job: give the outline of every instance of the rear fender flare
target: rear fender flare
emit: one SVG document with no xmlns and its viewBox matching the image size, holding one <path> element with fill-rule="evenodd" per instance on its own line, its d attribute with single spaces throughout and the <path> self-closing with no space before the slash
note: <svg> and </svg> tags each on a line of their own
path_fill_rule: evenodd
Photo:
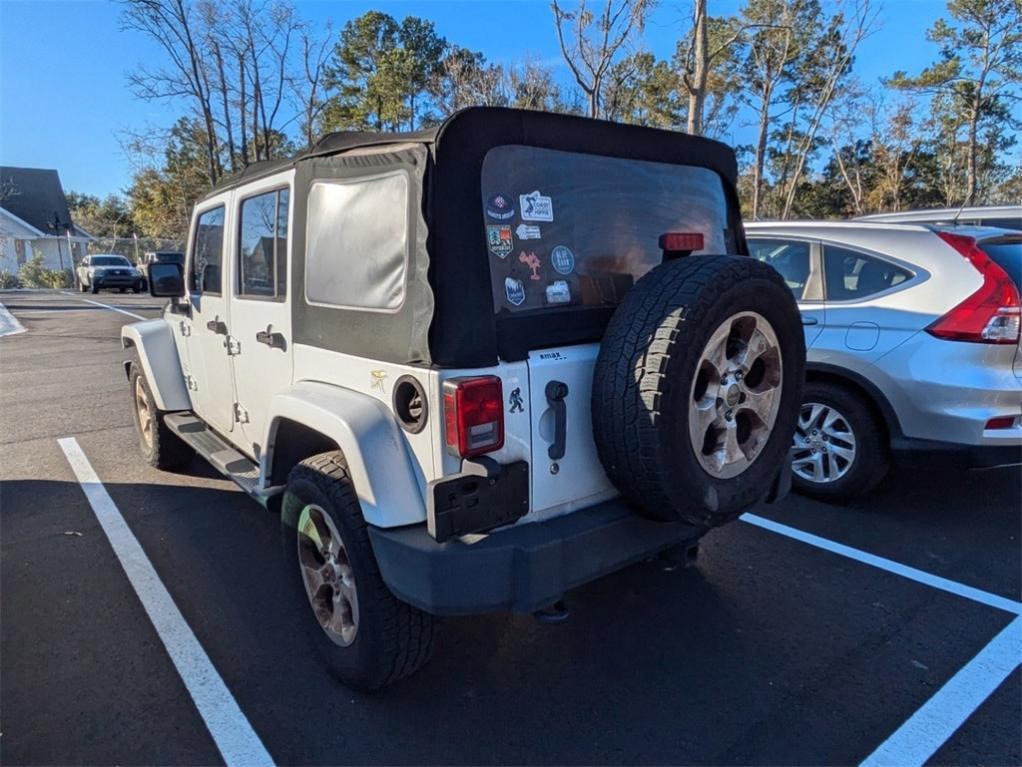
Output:
<svg viewBox="0 0 1022 767">
<path fill-rule="evenodd" d="M 337 445 L 345 457 L 364 517 L 369 524 L 385 528 L 424 522 L 426 518 L 424 484 L 408 452 L 403 435 L 392 413 L 378 400 L 360 392 L 322 383 L 305 381 L 299 383 L 272 398 L 270 419 L 261 469 L 265 483 L 272 474 L 274 445 L 278 427 L 284 420 L 297 422 L 323 435 Z"/>
<path fill-rule="evenodd" d="M 158 409 L 164 411 L 188 410 L 192 408 L 171 326 L 164 319 L 153 319 L 126 325 L 121 328 L 121 347 L 135 349 Z M 125 362 L 125 372 L 129 370 L 130 362 Z"/>
</svg>

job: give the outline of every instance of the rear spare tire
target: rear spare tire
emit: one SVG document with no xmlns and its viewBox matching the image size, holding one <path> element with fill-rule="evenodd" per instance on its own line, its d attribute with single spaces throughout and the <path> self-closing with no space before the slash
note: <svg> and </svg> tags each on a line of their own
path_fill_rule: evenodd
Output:
<svg viewBox="0 0 1022 767">
<path fill-rule="evenodd" d="M 594 435 L 599 457 L 611 481 L 641 514 L 661 520 L 680 520 L 705 528 L 727 523 L 768 493 L 780 471 L 787 470 L 788 452 L 801 402 L 805 360 L 804 336 L 794 296 L 774 269 L 751 258 L 738 256 L 692 256 L 662 264 L 638 281 L 615 312 L 607 328 L 595 368 L 592 405 Z"/>
</svg>

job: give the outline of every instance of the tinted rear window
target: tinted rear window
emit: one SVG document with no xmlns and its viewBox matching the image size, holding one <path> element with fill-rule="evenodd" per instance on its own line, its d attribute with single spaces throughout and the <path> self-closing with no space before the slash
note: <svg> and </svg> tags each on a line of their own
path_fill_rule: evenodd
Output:
<svg viewBox="0 0 1022 767">
<path fill-rule="evenodd" d="M 980 241 L 979 246 L 993 261 L 1003 268 L 1018 286 L 1022 289 L 1022 239 L 1012 238 L 999 238 L 995 239 Z"/>
<path fill-rule="evenodd" d="M 728 210 L 722 179 L 706 168 L 615 158 L 516 145 L 495 147 L 485 157 L 482 172 L 482 215 L 485 225 L 495 312 L 570 306 L 615 306 L 638 278 L 662 262 L 659 235 L 670 232 L 702 234 L 703 247 L 695 253 L 724 253 L 735 250 L 728 226 Z"/>
</svg>

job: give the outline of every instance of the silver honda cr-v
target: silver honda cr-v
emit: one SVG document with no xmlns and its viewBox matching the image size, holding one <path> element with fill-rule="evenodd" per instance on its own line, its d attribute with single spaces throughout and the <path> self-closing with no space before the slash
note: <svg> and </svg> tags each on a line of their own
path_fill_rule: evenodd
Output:
<svg viewBox="0 0 1022 767">
<path fill-rule="evenodd" d="M 779 270 L 800 303 L 808 351 L 807 384 L 793 452 L 794 485 L 801 491 L 828 500 L 843 500 L 870 490 L 886 475 L 892 452 L 911 451 L 919 457 L 952 457 L 965 466 L 1012 464 L 1022 461 L 1022 360 L 1019 287 L 1022 283 L 1022 234 L 994 228 L 852 222 L 785 222 L 747 224 L 750 253 Z"/>
</svg>

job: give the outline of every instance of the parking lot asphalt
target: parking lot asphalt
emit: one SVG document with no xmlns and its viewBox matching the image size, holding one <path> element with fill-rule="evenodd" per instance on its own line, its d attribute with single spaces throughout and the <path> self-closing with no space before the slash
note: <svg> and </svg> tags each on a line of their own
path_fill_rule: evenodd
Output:
<svg viewBox="0 0 1022 767">
<path fill-rule="evenodd" d="M 118 337 L 121 324 L 160 313 L 155 299 L 114 294 L 0 292 L 0 300 L 26 330 L 0 339 L 0 761 L 4 764 L 218 764 L 222 756 L 130 583 L 57 440 L 74 437 L 252 728 L 277 764 L 858 764 L 914 717 L 1018 615 L 744 521 L 707 535 L 696 567 L 670 572 L 645 562 L 570 593 L 570 620 L 551 626 L 525 616 L 495 615 L 447 620 L 433 660 L 417 675 L 374 695 L 353 694 L 329 677 L 295 626 L 299 611 L 283 581 L 277 520 L 198 459 L 183 473 L 163 473 L 145 466 L 137 450 Z M 754 510 L 755 515 L 1015 603 L 1022 594 L 1020 531 L 1022 476 L 1017 469 L 976 471 L 897 469 L 880 490 L 844 508 L 796 497 Z M 1022 673 L 1013 669 L 928 758 L 933 764 L 1022 764 Z"/>
</svg>

